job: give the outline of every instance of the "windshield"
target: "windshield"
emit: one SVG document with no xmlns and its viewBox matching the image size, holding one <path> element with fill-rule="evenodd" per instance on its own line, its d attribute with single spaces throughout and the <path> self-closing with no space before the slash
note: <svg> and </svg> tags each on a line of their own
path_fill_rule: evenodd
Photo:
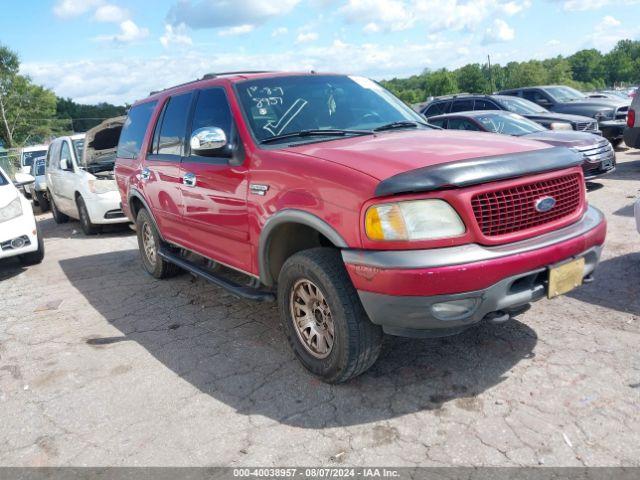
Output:
<svg viewBox="0 0 640 480">
<path fill-rule="evenodd" d="M 509 111 L 519 114 L 524 115 L 531 114 L 544 113 L 548 112 L 548 110 L 528 100 L 520 98 L 504 96 L 499 98 L 500 103 Z"/>
<path fill-rule="evenodd" d="M 573 88 L 564 86 L 558 87 L 549 87 L 544 89 L 557 101 L 560 102 L 568 102 L 583 99 L 585 98 L 585 95 L 581 92 Z"/>
<path fill-rule="evenodd" d="M 32 166 L 34 159 L 41 157 L 45 157 L 47 153 L 47 149 L 43 150 L 23 152 L 22 155 L 22 166 Z"/>
<path fill-rule="evenodd" d="M 75 152 L 76 158 L 79 163 L 82 161 L 82 157 L 83 153 L 85 140 L 83 139 L 78 139 L 76 140 L 72 140 L 73 147 Z"/>
<path fill-rule="evenodd" d="M 45 163 L 44 159 L 37 159 L 32 167 L 32 175 L 36 176 L 40 176 L 45 174 Z"/>
<path fill-rule="evenodd" d="M 261 142 L 272 137 L 308 130 L 333 130 L 368 131 L 395 122 L 414 122 L 425 123 L 424 119 L 396 97 L 373 81 L 362 77 L 329 75 L 307 75 L 280 77 L 246 81 L 237 84 L 238 97 L 254 136 Z"/>
<path fill-rule="evenodd" d="M 484 126 L 487 130 L 491 132 L 509 135 L 518 136 L 541 131 L 547 130 L 540 125 L 516 114 L 495 114 L 486 114 L 475 117 L 475 120 Z"/>
</svg>

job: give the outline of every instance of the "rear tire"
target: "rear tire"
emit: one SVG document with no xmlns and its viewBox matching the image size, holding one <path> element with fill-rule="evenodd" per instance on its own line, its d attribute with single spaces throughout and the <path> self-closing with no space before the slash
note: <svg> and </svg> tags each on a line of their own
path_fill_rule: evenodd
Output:
<svg viewBox="0 0 640 480">
<path fill-rule="evenodd" d="M 624 140 L 623 138 L 619 138 L 621 139 L 612 140 L 611 143 L 614 149 L 615 149 L 619 148 L 622 144 Z"/>
<path fill-rule="evenodd" d="M 179 273 L 182 270 L 174 264 L 168 262 L 157 254 L 162 242 L 160 236 L 150 215 L 145 209 L 141 209 L 136 218 L 136 230 L 139 248 L 143 266 L 146 271 L 155 278 L 160 279 L 171 277 Z"/>
<path fill-rule="evenodd" d="M 50 200 L 50 204 L 53 217 L 55 223 L 60 224 L 69 222 L 69 217 L 65 214 L 61 213 L 58 209 L 55 203 L 55 200 L 49 190 L 48 195 Z"/>
<path fill-rule="evenodd" d="M 45 212 L 49 210 L 50 206 L 49 201 L 45 193 L 43 192 L 38 191 L 37 193 L 36 191 L 36 198 L 41 212 Z"/>
<path fill-rule="evenodd" d="M 341 383 L 360 375 L 374 364 L 380 353 L 383 335 L 382 329 L 369 320 L 343 264 L 339 251 L 328 248 L 315 248 L 297 253 L 286 260 L 279 275 L 278 284 L 278 298 L 281 320 L 289 342 L 296 355 L 306 369 L 327 383 Z"/>
<path fill-rule="evenodd" d="M 82 197 L 78 196 L 76 200 L 81 227 L 85 235 L 94 235 L 99 232 L 100 227 L 92 223 L 85 203 Z"/>
<path fill-rule="evenodd" d="M 45 251 L 43 238 L 41 234 L 40 228 L 38 223 L 36 221 L 36 232 L 37 236 L 38 248 L 36 251 L 23 254 L 18 256 L 19 261 L 24 265 L 33 265 L 41 263 L 43 260 Z"/>
</svg>

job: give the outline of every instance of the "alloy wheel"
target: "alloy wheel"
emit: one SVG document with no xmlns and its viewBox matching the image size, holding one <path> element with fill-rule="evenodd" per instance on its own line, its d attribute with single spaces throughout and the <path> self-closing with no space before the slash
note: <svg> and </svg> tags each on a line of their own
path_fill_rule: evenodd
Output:
<svg viewBox="0 0 640 480">
<path fill-rule="evenodd" d="M 331 311 L 323 293 L 317 285 L 307 279 L 297 280 L 291 291 L 290 298 L 290 308 L 296 332 L 301 343 L 310 354 L 316 358 L 322 359 L 327 357 L 331 353 L 334 343 L 335 329 Z"/>
</svg>

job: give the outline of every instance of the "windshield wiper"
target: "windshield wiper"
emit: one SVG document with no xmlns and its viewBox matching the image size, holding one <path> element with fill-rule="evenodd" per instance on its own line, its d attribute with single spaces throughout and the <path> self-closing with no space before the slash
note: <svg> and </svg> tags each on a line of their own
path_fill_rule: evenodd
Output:
<svg viewBox="0 0 640 480">
<path fill-rule="evenodd" d="M 367 130 L 330 129 L 308 129 L 290 133 L 278 135 L 261 140 L 260 143 L 263 144 L 271 143 L 279 140 L 299 137 L 318 136 L 338 136 L 371 134 L 371 131 Z"/>
<path fill-rule="evenodd" d="M 373 131 L 375 132 L 403 128 L 416 128 L 421 125 L 430 127 L 427 123 L 415 121 L 396 121 L 374 128 Z"/>
</svg>

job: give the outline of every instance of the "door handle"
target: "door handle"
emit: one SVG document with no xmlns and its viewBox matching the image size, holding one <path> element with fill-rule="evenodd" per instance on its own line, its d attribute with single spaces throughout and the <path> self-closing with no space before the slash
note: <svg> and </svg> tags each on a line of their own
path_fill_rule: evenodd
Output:
<svg viewBox="0 0 640 480">
<path fill-rule="evenodd" d="M 151 172 L 148 168 L 145 167 L 141 172 L 140 175 L 141 180 L 147 180 L 150 178 Z"/>
<path fill-rule="evenodd" d="M 194 187 L 196 186 L 196 176 L 194 173 L 188 172 L 184 174 L 183 179 L 183 183 L 185 186 Z"/>
</svg>

